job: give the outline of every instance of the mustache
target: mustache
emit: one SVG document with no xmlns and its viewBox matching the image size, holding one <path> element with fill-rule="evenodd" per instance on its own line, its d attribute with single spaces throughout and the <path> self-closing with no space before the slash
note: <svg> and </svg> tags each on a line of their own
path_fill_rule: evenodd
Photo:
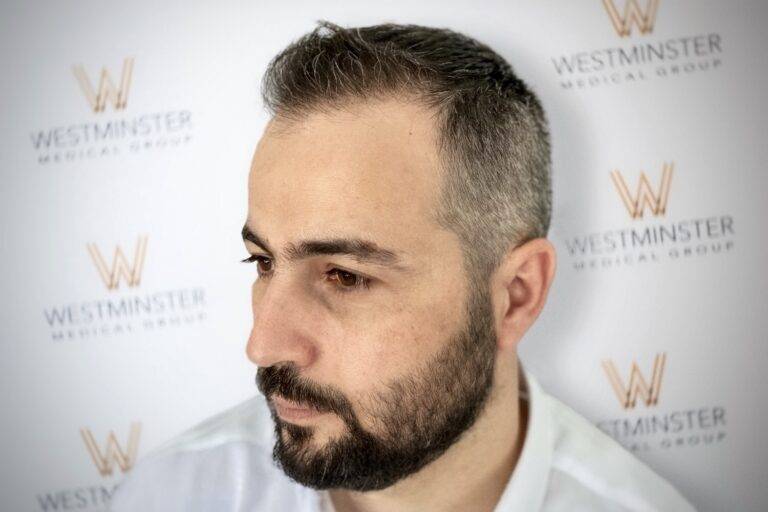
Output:
<svg viewBox="0 0 768 512">
<path fill-rule="evenodd" d="M 256 376 L 256 384 L 260 392 L 268 399 L 277 394 L 284 398 L 302 405 L 311 407 L 321 412 L 333 412 L 344 418 L 353 418 L 351 403 L 342 393 L 330 387 L 316 384 L 303 378 L 294 364 L 290 363 L 285 365 L 264 367 L 259 367 Z"/>
</svg>

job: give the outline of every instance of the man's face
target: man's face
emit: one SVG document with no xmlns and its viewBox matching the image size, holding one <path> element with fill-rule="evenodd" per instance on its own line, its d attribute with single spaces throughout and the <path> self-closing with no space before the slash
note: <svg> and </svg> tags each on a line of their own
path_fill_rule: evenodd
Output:
<svg viewBox="0 0 768 512">
<path fill-rule="evenodd" d="M 428 111 L 416 105 L 391 100 L 355 105 L 342 112 L 315 113 L 299 121 L 273 120 L 258 145 L 250 172 L 246 248 L 255 257 L 261 275 L 252 285 L 253 326 L 247 348 L 249 358 L 259 366 L 258 385 L 268 399 L 277 430 L 274 457 L 288 475 L 302 484 L 318 488 L 381 489 L 416 471 L 441 454 L 477 419 L 492 383 L 495 342 L 491 304 L 483 283 L 469 283 L 462 269 L 461 249 L 456 235 L 439 227 L 432 218 L 437 204 L 439 182 L 434 121 Z"/>
</svg>

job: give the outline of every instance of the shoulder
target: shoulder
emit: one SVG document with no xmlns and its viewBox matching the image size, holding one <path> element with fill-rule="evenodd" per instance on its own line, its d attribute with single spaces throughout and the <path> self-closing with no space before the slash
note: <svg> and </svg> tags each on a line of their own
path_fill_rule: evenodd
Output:
<svg viewBox="0 0 768 512">
<path fill-rule="evenodd" d="M 574 410 L 554 397 L 545 395 L 552 424 L 552 437 L 553 447 L 548 488 L 544 510 L 668 511 L 681 512 L 695 511 L 694 507 L 667 481 L 655 472 L 646 464 Z M 563 499 L 567 499 L 567 507 L 560 508 L 556 505 Z"/>
<path fill-rule="evenodd" d="M 261 396 L 257 396 L 209 418 L 166 443 L 140 460 L 118 487 L 112 499 L 110 509 L 114 512 L 145 510 L 223 511 L 240 510 L 246 503 L 251 510 L 270 510 L 292 504 L 303 498 L 304 492 L 286 477 L 273 463 L 271 457 L 274 436 L 272 423 L 266 404 Z M 245 481 L 254 483 L 245 486 Z"/>
</svg>

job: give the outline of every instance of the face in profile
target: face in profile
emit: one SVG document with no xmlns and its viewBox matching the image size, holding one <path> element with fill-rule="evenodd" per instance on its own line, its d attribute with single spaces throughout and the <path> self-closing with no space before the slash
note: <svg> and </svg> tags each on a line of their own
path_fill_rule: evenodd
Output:
<svg viewBox="0 0 768 512">
<path fill-rule="evenodd" d="M 425 466 L 449 448 L 473 424 L 487 402 L 492 388 L 496 341 L 490 299 L 484 282 L 476 282 L 464 271 L 461 248 L 455 235 L 439 226 L 433 218 L 441 186 L 432 113 L 415 103 L 384 100 L 358 103 L 342 111 L 308 114 L 300 119 L 273 119 L 257 147 L 249 176 L 249 210 L 244 232 L 245 245 L 259 273 L 252 286 L 253 325 L 247 348 L 248 357 L 258 366 L 257 383 L 268 401 L 277 433 L 273 456 L 286 473 L 301 484 L 315 488 L 382 489 Z"/>
</svg>

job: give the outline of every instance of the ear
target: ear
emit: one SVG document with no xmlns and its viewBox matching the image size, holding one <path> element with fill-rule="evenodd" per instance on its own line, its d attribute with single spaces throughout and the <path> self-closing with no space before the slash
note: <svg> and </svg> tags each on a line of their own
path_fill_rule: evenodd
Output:
<svg viewBox="0 0 768 512">
<path fill-rule="evenodd" d="M 510 250 L 494 273 L 491 282 L 491 290 L 497 336 L 497 346 L 500 351 L 514 350 L 520 340 L 537 318 L 544 306 L 556 270 L 556 253 L 553 245 L 546 238 L 536 238 Z"/>
</svg>

